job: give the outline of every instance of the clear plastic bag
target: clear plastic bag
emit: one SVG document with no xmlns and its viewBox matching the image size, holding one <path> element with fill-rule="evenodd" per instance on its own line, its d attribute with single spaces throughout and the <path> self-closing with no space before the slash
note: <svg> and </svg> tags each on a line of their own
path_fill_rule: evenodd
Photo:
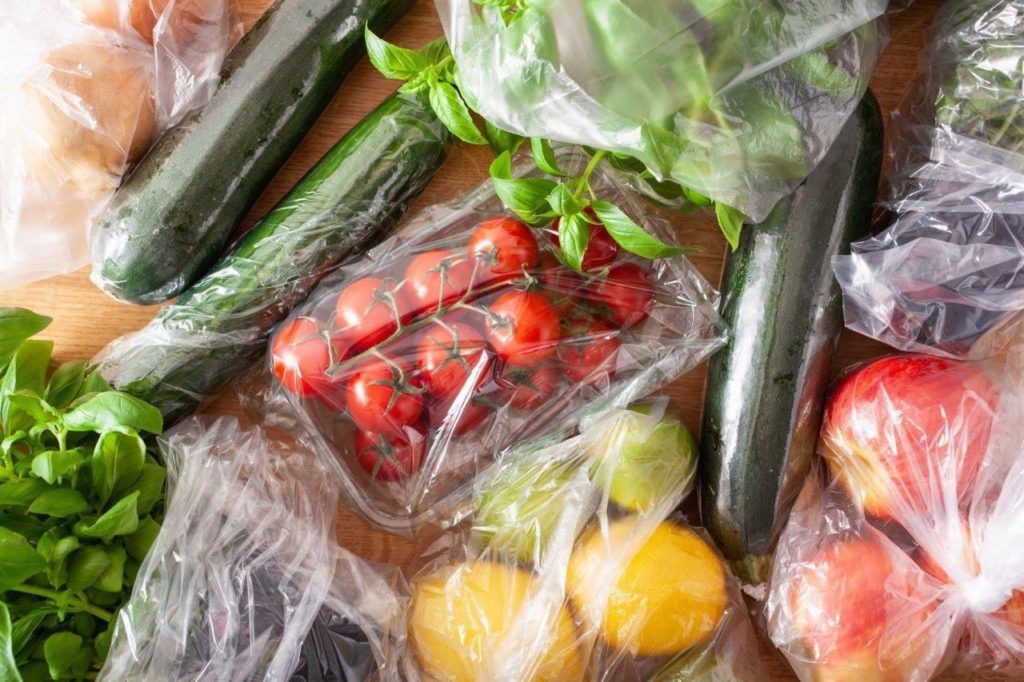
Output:
<svg viewBox="0 0 1024 682">
<path fill-rule="evenodd" d="M 844 290 L 847 326 L 902 350 L 984 358 L 1017 341 L 1024 297 L 1024 117 L 1020 112 L 1022 101 L 1020 60 L 1024 57 L 1024 4 L 1018 0 L 946 3 L 929 32 L 923 73 L 893 119 L 891 194 L 888 206 L 896 216 L 880 235 L 853 245 L 852 254 L 835 259 L 835 270 Z"/>
<path fill-rule="evenodd" d="M 458 68 L 460 90 L 471 106 L 498 127 L 518 134 L 605 149 L 639 159 L 660 179 L 669 179 L 741 211 L 756 223 L 766 218 L 775 202 L 799 184 L 825 154 L 863 94 L 885 41 L 885 28 L 878 23 L 888 4 L 883 0 L 794 0 L 780 1 L 664 0 L 554 0 L 532 3 L 509 19 L 501 4 L 462 0 L 435 0 Z"/>
<path fill-rule="evenodd" d="M 921 355 L 887 356 L 857 369 L 840 381 L 827 409 L 820 443 L 833 482 L 810 478 L 784 532 L 777 552 L 767 610 L 771 635 L 803 680 L 928 680 L 950 667 L 964 672 L 995 668 L 1024 669 L 1024 459 L 1020 451 L 1024 436 L 1024 357 L 1015 352 L 1001 364 L 978 363 Z"/>
<path fill-rule="evenodd" d="M 212 680 L 245 679 L 288 680 L 294 671 L 326 667 L 359 675 L 340 679 L 392 678 L 403 639 L 404 586 L 397 572 L 384 573 L 338 547 L 333 536 L 337 493 L 328 475 L 309 456 L 269 440 L 261 431 L 244 431 L 233 418 L 187 420 L 163 437 L 161 445 L 167 462 L 169 503 L 161 529 L 139 570 L 130 602 L 120 612 L 101 680 Z M 340 631 L 343 622 L 349 624 L 349 642 L 324 640 L 324 629 Z"/>
<path fill-rule="evenodd" d="M 460 527 L 439 535 L 424 551 L 411 585 L 413 594 L 408 619 L 408 645 L 402 668 L 407 680 L 433 679 L 522 681 L 762 679 L 754 633 L 735 582 L 709 539 L 672 512 L 693 488 L 697 444 L 663 397 L 629 410 L 616 409 L 590 417 L 576 437 L 539 447 L 522 447 L 506 454 L 499 468 L 476 481 L 473 515 Z"/>
<path fill-rule="evenodd" d="M 241 32 L 232 0 L 5 0 L 0 13 L 0 105 L 6 113 L 0 120 L 0 226 L 0 288 L 9 288 L 76 269 L 89 262 L 88 240 L 94 219 L 99 216 L 127 168 L 146 151 L 154 139 L 191 109 L 205 102 L 216 84 L 222 59 Z"/>
<path fill-rule="evenodd" d="M 274 333 L 261 390 L 249 391 L 249 409 L 305 438 L 338 474 L 344 495 L 369 522 L 405 534 L 427 522 L 456 518 L 469 493 L 468 483 L 507 447 L 546 435 L 570 435 L 584 414 L 626 404 L 666 384 L 701 361 L 722 344 L 725 332 L 717 311 L 717 294 L 684 257 L 649 261 L 621 252 L 608 236 L 595 233 L 585 261 L 589 273 L 580 277 L 556 260 L 550 233 L 535 231 L 505 214 L 490 181 L 453 203 L 432 207 L 413 217 L 396 234 L 364 255 L 341 265 Z M 614 174 L 599 170 L 593 183 L 598 194 L 614 200 L 649 230 L 672 242 L 666 226 L 643 208 Z M 563 169 L 584 161 L 582 153 L 563 150 L 559 157 Z"/>
</svg>

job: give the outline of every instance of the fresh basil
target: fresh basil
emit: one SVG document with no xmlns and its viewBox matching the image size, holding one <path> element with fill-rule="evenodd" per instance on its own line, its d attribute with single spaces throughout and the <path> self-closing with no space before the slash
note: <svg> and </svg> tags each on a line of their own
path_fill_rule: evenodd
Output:
<svg viewBox="0 0 1024 682">
<path fill-rule="evenodd" d="M 559 166 L 550 142 L 548 140 L 539 138 L 531 138 L 531 149 L 535 165 L 542 171 L 550 175 L 560 177 L 565 175 Z"/>
<path fill-rule="evenodd" d="M 592 203 L 593 210 L 610 235 L 624 250 L 648 259 L 671 257 L 689 252 L 684 248 L 667 244 L 649 233 L 636 223 L 618 207 L 608 202 L 598 200 Z"/>
<path fill-rule="evenodd" d="M 566 264 L 577 271 L 582 271 L 582 262 L 589 240 L 590 225 L 580 213 L 574 213 L 567 216 L 563 216 L 559 224 L 558 234 L 561 248 Z"/>
<path fill-rule="evenodd" d="M 19 586 L 23 582 L 46 569 L 46 563 L 44 559 L 25 537 L 4 527 L 0 527 L 0 592 Z"/>
<path fill-rule="evenodd" d="M 13 641 L 12 623 L 9 610 L 5 604 L 0 601 L 0 679 L 21 682 L 22 678 L 15 660 L 15 653 Z"/>
<path fill-rule="evenodd" d="M 736 209 L 720 202 L 715 202 L 715 213 L 722 232 L 730 246 L 734 250 L 738 247 L 740 235 L 744 222 L 745 217 L 743 213 Z"/>
</svg>

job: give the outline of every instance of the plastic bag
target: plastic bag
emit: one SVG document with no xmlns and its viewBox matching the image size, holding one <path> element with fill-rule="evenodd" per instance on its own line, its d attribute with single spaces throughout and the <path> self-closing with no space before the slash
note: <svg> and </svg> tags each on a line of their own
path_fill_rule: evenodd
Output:
<svg viewBox="0 0 1024 682">
<path fill-rule="evenodd" d="M 474 490 L 474 514 L 462 527 L 440 535 L 424 552 L 412 586 L 408 623 L 409 644 L 402 668 L 407 679 L 498 680 L 505 682 L 537 680 L 586 680 L 761 679 L 753 632 L 735 583 L 709 539 L 672 512 L 693 488 L 697 443 L 663 397 L 629 410 L 616 409 L 589 418 L 578 436 L 539 447 L 522 447 L 503 456 L 501 467 L 480 478 Z"/>
<path fill-rule="evenodd" d="M 222 59 L 242 30 L 235 17 L 234 0 L 4 0 L 0 12 L 0 105 L 6 113 L 0 120 L 0 235 L 0 288 L 13 287 L 79 268 L 89 262 L 88 240 L 93 220 L 100 214 L 128 167 L 146 151 L 154 139 L 191 109 L 204 103 L 216 85 Z"/>
<path fill-rule="evenodd" d="M 886 357 L 865 365 L 841 380 L 828 406 L 822 433 L 822 451 L 833 480 L 827 487 L 816 477 L 808 482 L 779 543 L 767 608 L 771 635 L 804 680 L 831 679 L 928 680 L 950 667 L 962 671 L 1024 666 L 1024 461 L 1020 451 L 1024 436 L 1024 357 L 1015 352 L 1003 366 L 918 355 Z"/>
<path fill-rule="evenodd" d="M 903 350 L 939 353 L 954 356 L 985 357 L 1016 341 L 1024 299 L 1024 117 L 1020 113 L 1022 76 L 1019 62 L 1024 58 L 1024 4 L 1018 0 L 947 3 L 938 14 L 928 37 L 924 72 L 893 119 L 891 195 L 888 205 L 896 214 L 890 226 L 878 236 L 853 245 L 853 254 L 835 259 L 835 270 L 844 290 L 847 326 Z"/>
<path fill-rule="evenodd" d="M 861 98 L 885 41 L 884 28 L 876 21 L 886 11 L 886 0 L 789 0 L 785 2 L 700 0 L 551 0 L 531 4 L 510 18 L 503 4 L 464 0 L 435 0 L 457 65 L 460 89 L 470 106 L 498 127 L 518 134 L 605 149 L 639 159 L 660 179 L 668 179 L 742 211 L 755 223 L 765 219 L 776 201 L 798 185 L 824 155 Z"/>
<path fill-rule="evenodd" d="M 188 420 L 166 434 L 161 443 L 168 467 L 169 505 L 161 529 L 138 572 L 131 600 L 120 612 L 101 680 L 212 680 L 245 679 L 288 680 L 301 663 L 307 672 L 313 666 L 339 669 L 359 675 L 337 679 L 368 679 L 363 673 L 373 669 L 385 677 L 392 675 L 402 639 L 403 587 L 397 574 L 387 575 L 339 548 L 334 539 L 337 492 L 326 472 L 309 457 L 269 441 L 261 431 L 244 431 L 234 419 Z M 360 633 L 362 642 L 325 646 L 324 629 L 338 629 L 343 620 Z"/>
<path fill-rule="evenodd" d="M 271 423 L 303 436 L 339 475 L 343 494 L 366 519 L 393 532 L 409 532 L 428 521 L 454 518 L 467 498 L 467 484 L 505 448 L 549 433 L 570 434 L 583 414 L 626 404 L 667 383 L 705 358 L 723 343 L 724 330 L 716 309 L 717 294 L 685 258 L 646 260 L 621 252 L 607 234 L 597 229 L 584 263 L 592 269 L 580 277 L 557 261 L 550 236 L 503 215 L 490 180 L 462 199 L 421 212 L 381 245 L 339 267 L 274 333 L 262 390 L 246 403 Z M 646 213 L 614 175 L 600 170 L 594 186 L 664 239 L 672 241 L 663 224 Z M 560 162 L 565 169 L 584 160 L 579 152 L 562 152 Z"/>
</svg>

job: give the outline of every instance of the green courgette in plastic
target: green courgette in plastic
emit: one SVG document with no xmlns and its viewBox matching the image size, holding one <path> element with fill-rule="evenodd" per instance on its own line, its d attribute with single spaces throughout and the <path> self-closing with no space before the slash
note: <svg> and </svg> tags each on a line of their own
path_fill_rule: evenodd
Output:
<svg viewBox="0 0 1024 682">
<path fill-rule="evenodd" d="M 710 362 L 704 410 L 701 451 L 701 501 L 703 522 L 743 580 L 759 582 L 814 452 L 831 362 L 842 327 L 841 294 L 830 267 L 832 257 L 848 251 L 850 241 L 866 234 L 878 185 L 882 155 L 882 122 L 877 103 L 869 91 L 825 158 L 793 195 L 781 201 L 764 223 L 744 228 L 740 245 L 727 259 L 722 284 L 722 314 L 731 331 L 731 341 Z"/>
<path fill-rule="evenodd" d="M 263 353 L 270 330 L 339 262 L 379 242 L 442 164 L 452 137 L 417 95 L 394 94 L 354 127 L 319 163 L 200 280 L 142 330 L 114 342 L 100 357 L 101 374 L 114 386 L 157 405 L 169 423 L 193 411 L 203 401 L 255 362 Z"/>
<path fill-rule="evenodd" d="M 115 298 L 134 303 L 157 303 L 179 294 L 209 269 L 242 219 L 335 94 L 342 80 L 365 52 L 363 33 L 365 24 L 382 34 L 409 9 L 414 0 L 277 0 L 228 56 L 217 89 L 209 103 L 189 116 L 160 139 L 117 192 L 98 229 L 93 246 L 93 281 Z"/>
</svg>

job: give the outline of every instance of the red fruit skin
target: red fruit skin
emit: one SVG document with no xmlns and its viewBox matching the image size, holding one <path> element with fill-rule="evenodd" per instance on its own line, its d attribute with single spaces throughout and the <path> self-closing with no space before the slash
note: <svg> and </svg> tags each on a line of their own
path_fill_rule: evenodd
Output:
<svg viewBox="0 0 1024 682">
<path fill-rule="evenodd" d="M 406 268 L 404 293 L 412 318 L 431 314 L 441 307 L 451 304 L 464 296 L 472 285 L 473 263 L 464 256 L 451 251 L 435 250 L 417 255 Z"/>
<path fill-rule="evenodd" d="M 436 403 L 431 406 L 429 413 L 430 428 L 436 432 L 445 428 L 446 421 L 453 422 L 452 431 L 453 435 L 459 437 L 467 435 L 481 425 L 492 412 L 490 408 L 472 399 L 457 407 L 452 400 Z"/>
<path fill-rule="evenodd" d="M 867 514 L 884 521 L 906 522 L 907 518 L 925 514 L 944 501 L 933 499 L 933 483 L 954 477 L 961 503 L 970 493 L 986 451 L 999 392 L 982 365 L 928 356 L 896 355 L 873 361 L 845 377 L 835 389 L 826 408 L 822 430 L 823 450 L 831 471 L 851 498 L 861 503 Z"/>
<path fill-rule="evenodd" d="M 419 388 L 410 384 L 401 370 L 381 361 L 364 363 L 353 375 L 346 388 L 346 409 L 358 429 L 391 437 L 400 437 L 408 427 L 416 422 L 423 410 L 423 397 Z"/>
<path fill-rule="evenodd" d="M 595 221 L 590 224 L 590 232 L 588 244 L 582 260 L 582 270 L 590 272 L 598 270 L 612 263 L 618 255 L 620 248 L 618 244 L 608 232 L 604 225 L 599 223 L 595 213 L 588 207 L 585 212 L 589 215 L 590 220 Z M 558 236 L 558 232 L 560 225 L 560 218 L 556 218 L 551 225 L 552 242 L 556 248 L 560 248 L 560 240 Z"/>
<path fill-rule="evenodd" d="M 512 278 L 534 269 L 539 264 L 540 252 L 539 247 L 531 229 L 523 223 L 510 217 L 498 217 L 481 222 L 475 230 L 468 243 L 469 258 L 477 260 L 476 271 L 477 282 L 482 284 Z"/>
<path fill-rule="evenodd" d="M 558 358 L 562 363 L 565 374 L 571 381 L 596 386 L 604 385 L 614 377 L 616 360 L 621 344 L 618 330 L 606 322 L 598 320 L 577 320 L 569 323 L 563 340 L 559 346 L 557 353 Z"/>
<path fill-rule="evenodd" d="M 495 350 L 507 364 L 516 367 L 531 367 L 554 354 L 561 336 L 559 319 L 551 305 L 544 297 L 537 293 L 514 290 L 503 294 L 489 306 L 490 314 L 487 318 L 488 339 Z"/>
<path fill-rule="evenodd" d="M 606 278 L 597 286 L 596 297 L 607 309 L 612 320 L 623 329 L 634 327 L 647 319 L 655 301 L 654 288 L 649 274 L 645 269 L 634 263 L 622 263 L 609 269 Z"/>
<path fill-rule="evenodd" d="M 358 460 L 362 468 L 375 479 L 392 482 L 406 479 L 419 470 L 422 464 L 426 450 L 427 439 L 425 426 L 420 423 L 405 428 L 403 434 L 391 436 L 356 430 L 354 445 Z"/>
<path fill-rule="evenodd" d="M 489 379 L 491 358 L 487 350 L 487 343 L 474 327 L 459 321 L 433 325 L 425 331 L 417 352 L 417 364 L 424 382 L 432 397 L 439 400 L 452 399 L 470 379 L 472 374 L 479 371 L 475 381 L 474 389 L 478 388 Z M 482 362 L 483 368 L 478 370 Z"/>
<path fill-rule="evenodd" d="M 339 294 L 336 304 L 335 323 L 338 333 L 349 338 L 353 352 L 361 352 L 384 341 L 397 330 L 399 323 L 407 323 L 411 317 L 408 305 L 398 287 L 398 283 L 391 278 L 366 277 L 355 281 L 346 286 Z"/>
<path fill-rule="evenodd" d="M 544 404 L 552 395 L 560 380 L 560 372 L 556 367 L 548 365 L 529 371 L 514 372 L 511 376 L 503 379 L 503 383 L 510 383 L 513 387 L 505 393 L 508 402 L 514 409 L 534 409 Z"/>
<path fill-rule="evenodd" d="M 271 361 L 274 374 L 278 381 L 288 392 L 300 397 L 311 397 L 327 389 L 330 383 L 325 375 L 331 364 L 331 355 L 329 346 L 316 321 L 310 318 L 300 317 L 285 324 L 275 335 L 271 347 Z"/>
</svg>

